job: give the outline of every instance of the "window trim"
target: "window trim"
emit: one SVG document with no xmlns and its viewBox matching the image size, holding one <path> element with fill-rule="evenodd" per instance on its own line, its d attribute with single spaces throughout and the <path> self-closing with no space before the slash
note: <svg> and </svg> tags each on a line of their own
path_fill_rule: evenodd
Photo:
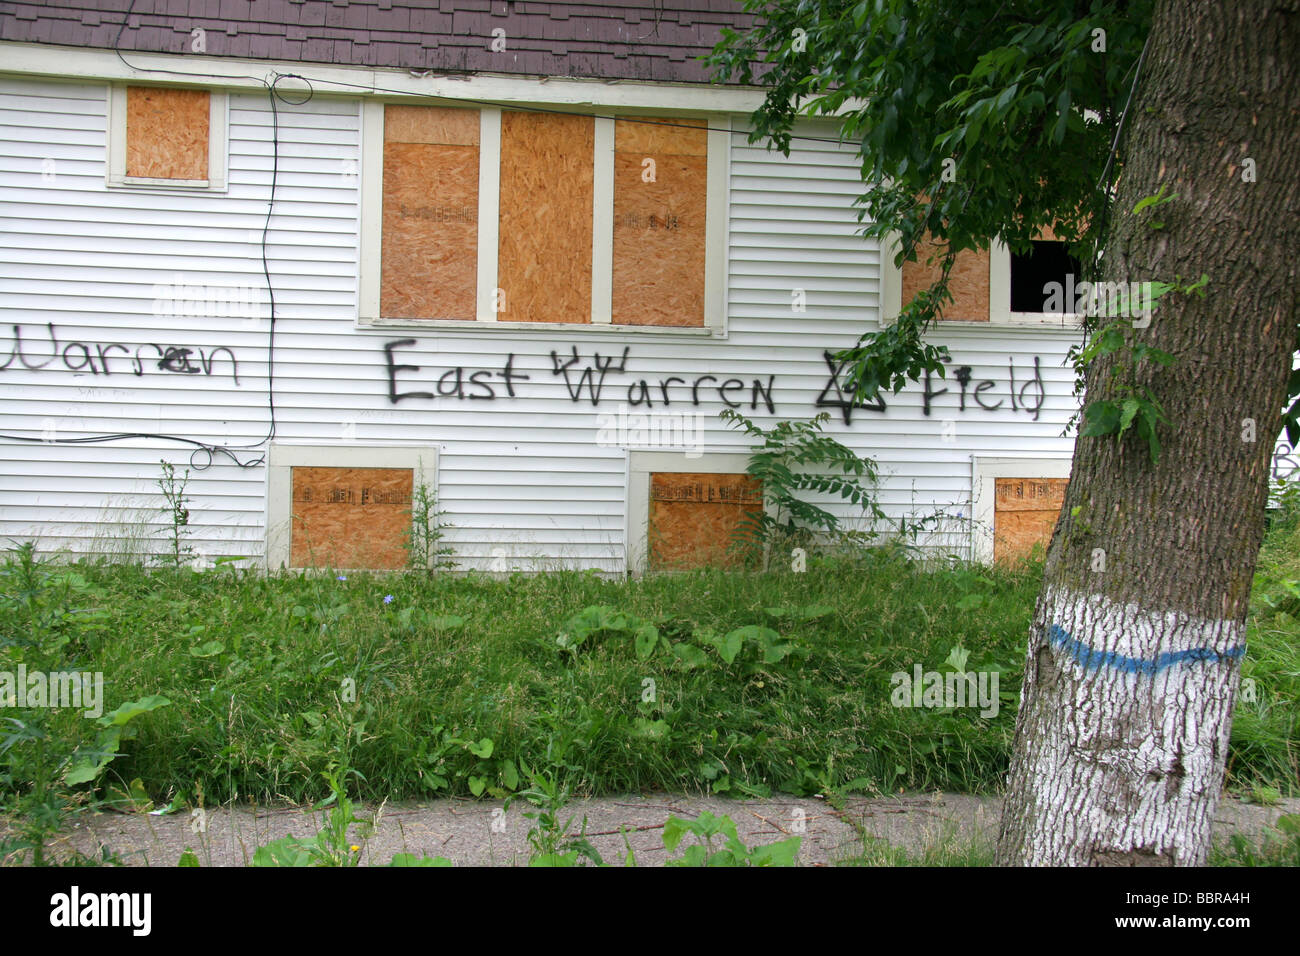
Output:
<svg viewBox="0 0 1300 956">
<path fill-rule="evenodd" d="M 208 180 L 180 180 L 149 177 L 131 177 L 126 175 L 127 111 L 127 87 L 153 85 L 164 88 L 189 89 L 195 88 L 130 82 L 109 84 L 107 89 L 106 168 L 106 186 L 115 189 L 188 192 L 226 192 L 228 188 L 229 116 L 229 94 L 223 90 L 200 88 L 209 95 L 210 105 L 208 141 Z"/>
<path fill-rule="evenodd" d="M 271 442 L 267 456 L 267 486 L 265 519 L 266 567 L 271 570 L 308 570 L 290 566 L 292 539 L 292 468 L 298 467 L 408 468 L 412 470 L 414 490 L 423 485 L 436 490 L 439 459 L 438 446 L 428 446 L 328 443 L 293 443 Z"/>
<path fill-rule="evenodd" d="M 684 327 L 616 324 L 612 323 L 615 119 L 639 116 L 649 119 L 668 114 L 601 111 L 594 120 L 592 267 L 590 322 L 558 323 L 500 321 L 492 306 L 498 275 L 501 127 L 501 108 L 481 106 L 476 315 L 475 320 L 389 318 L 381 316 L 384 101 L 370 100 L 361 103 L 361 158 L 358 309 L 357 327 L 367 329 L 424 329 L 482 334 L 484 323 L 511 331 L 578 334 L 623 333 L 725 338 L 727 334 L 727 269 L 726 240 L 728 223 L 731 116 L 723 114 L 698 114 L 707 121 L 706 204 L 704 275 L 705 324 L 701 327 Z M 441 100 L 416 104 L 403 101 L 397 105 L 434 105 L 473 109 L 473 105 Z M 695 115 L 699 111 L 685 110 L 671 116 Z"/>
<path fill-rule="evenodd" d="M 943 329 L 988 327 L 1036 329 L 1077 332 L 1081 327 L 1083 317 L 1075 313 L 1053 314 L 1014 312 L 1010 309 L 1011 287 L 1011 255 L 1009 247 L 994 238 L 989 244 L 989 320 L 937 319 L 936 326 Z M 881 326 L 893 325 L 902 309 L 902 269 L 894 264 L 894 258 L 901 249 L 898 233 L 891 233 L 880 243 L 880 278 Z"/>
<path fill-rule="evenodd" d="M 1052 479 L 1069 478 L 1073 458 L 1061 456 L 1009 457 L 988 457 L 971 455 L 972 496 L 971 555 L 973 562 L 992 565 L 994 558 L 994 544 L 996 509 L 996 478 Z"/>
<path fill-rule="evenodd" d="M 651 473 L 743 474 L 747 472 L 749 457 L 748 453 L 708 452 L 689 458 L 681 452 L 628 450 L 627 483 L 626 497 L 627 507 L 625 527 L 625 561 L 627 573 L 636 576 L 644 575 L 648 569 L 648 541 Z"/>
</svg>

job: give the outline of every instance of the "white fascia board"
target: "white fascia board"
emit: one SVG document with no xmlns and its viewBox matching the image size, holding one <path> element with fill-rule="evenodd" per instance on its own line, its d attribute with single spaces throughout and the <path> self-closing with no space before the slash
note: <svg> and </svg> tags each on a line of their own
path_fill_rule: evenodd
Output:
<svg viewBox="0 0 1300 956">
<path fill-rule="evenodd" d="M 402 69 L 381 70 L 369 67 L 328 65 L 301 62 L 127 52 L 128 66 L 113 51 L 0 41 L 0 74 L 16 74 L 69 80 L 154 82 L 171 86 L 195 85 L 263 90 L 276 72 L 306 77 L 318 95 L 378 95 L 525 104 L 530 103 L 578 107 L 610 107 L 750 113 L 763 103 L 764 93 L 756 88 L 703 84 L 672 84 L 627 80 L 530 77 L 484 73 L 462 76 L 433 75 L 416 76 Z M 302 85 L 288 80 L 282 87 L 287 93 Z"/>
</svg>

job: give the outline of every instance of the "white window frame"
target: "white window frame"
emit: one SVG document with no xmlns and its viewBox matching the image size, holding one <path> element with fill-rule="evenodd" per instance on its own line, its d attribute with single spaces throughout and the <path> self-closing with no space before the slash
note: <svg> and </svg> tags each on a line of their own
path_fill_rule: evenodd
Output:
<svg viewBox="0 0 1300 956">
<path fill-rule="evenodd" d="M 994 543 L 996 508 L 996 478 L 1023 478 L 1033 480 L 1069 478 L 1072 459 L 1068 457 L 990 457 L 972 456 L 972 496 L 971 555 L 973 561 L 990 565 L 994 559 Z"/>
<path fill-rule="evenodd" d="M 229 96 L 225 90 L 204 89 L 210 99 L 208 142 L 208 178 L 203 180 L 183 180 L 149 177 L 126 176 L 127 112 L 127 86 L 149 85 L 136 83 L 114 83 L 107 87 L 107 146 L 106 185 L 111 188 L 144 189 L 152 191 L 206 192 L 224 192 L 228 189 L 229 113 Z"/>
<path fill-rule="evenodd" d="M 1075 313 L 1052 314 L 1011 311 L 1011 255 L 1009 247 L 995 238 L 989 245 L 989 286 L 988 321 L 953 319 L 937 319 L 938 326 L 946 328 L 977 328 L 986 326 L 1048 329 L 1060 331 L 1079 331 L 1083 317 Z M 901 247 L 898 235 L 891 232 L 880 245 L 881 326 L 892 325 L 897 319 L 902 307 L 902 269 L 894 264 L 894 259 Z"/>
<path fill-rule="evenodd" d="M 681 452 L 645 451 L 628 451 L 627 519 L 625 530 L 626 567 L 629 573 L 639 576 L 648 570 L 648 541 L 651 473 L 744 474 L 749 464 L 749 455 L 745 453 L 707 453 L 691 457 Z"/>
<path fill-rule="evenodd" d="M 520 332 L 628 333 L 698 337 L 726 337 L 727 234 L 731 125 L 730 115 L 698 114 L 689 110 L 670 114 L 707 119 L 704 327 L 618 325 L 612 322 L 612 288 L 614 205 L 614 121 L 634 114 L 609 111 L 595 118 L 593 161 L 592 291 L 589 323 L 501 322 L 493 307 L 498 281 L 501 125 L 501 109 L 487 106 L 480 110 L 479 183 L 476 320 L 387 318 L 379 315 L 382 271 L 382 200 L 384 101 L 368 101 L 361 103 L 361 193 L 358 313 L 359 328 L 429 329 L 482 333 L 485 324 Z M 476 108 L 452 101 L 421 104 Z M 640 118 L 653 119 L 655 115 L 637 113 Z"/>
<path fill-rule="evenodd" d="M 408 468 L 412 470 L 414 490 L 424 485 L 431 489 L 436 488 L 439 449 L 435 446 L 408 446 L 345 444 L 296 444 L 272 442 L 268 451 L 267 466 L 266 557 L 267 568 L 301 570 L 290 567 L 292 535 L 292 468 L 298 467 L 383 468 Z"/>
</svg>

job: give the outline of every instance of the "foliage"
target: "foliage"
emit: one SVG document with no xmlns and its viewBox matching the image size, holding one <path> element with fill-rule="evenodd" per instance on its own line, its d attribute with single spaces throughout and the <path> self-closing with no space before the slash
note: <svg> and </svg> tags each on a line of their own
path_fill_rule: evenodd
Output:
<svg viewBox="0 0 1300 956">
<path fill-rule="evenodd" d="M 0 859 L 44 865 L 46 840 L 64 827 L 71 812 L 103 803 L 95 790 L 81 787 L 98 783 L 108 765 L 120 756 L 121 743 L 138 732 L 137 718 L 171 704 L 167 698 L 152 694 L 103 714 L 103 697 L 95 701 L 101 713 L 92 713 L 89 706 L 57 706 L 52 687 L 57 675 L 65 692 L 71 689 L 65 678 L 74 678 L 80 687 L 73 701 L 88 705 L 87 693 L 103 694 L 103 677 L 83 670 L 83 655 L 88 657 L 97 635 L 105 629 L 105 612 L 85 605 L 105 595 L 74 568 L 59 568 L 38 559 L 31 541 L 12 547 L 0 569 L 0 670 L 14 685 L 14 699 L 0 700 L 3 730 L 0 734 L 0 808 L 14 813 L 21 823 L 19 836 L 0 845 Z M 17 686 L 23 675 L 38 675 L 51 686 L 51 694 L 40 703 L 19 699 L 26 689 Z M 72 862 L 94 862 L 77 854 Z"/>
<path fill-rule="evenodd" d="M 894 325 L 863 336 L 857 347 L 842 354 L 854 363 L 853 382 L 866 400 L 887 388 L 896 392 L 925 371 L 943 375 L 946 350 L 925 344 L 922 334 L 950 296 L 946 280 L 957 252 L 985 247 L 994 236 L 1021 253 L 1042 228 L 1051 227 L 1081 262 L 1092 264 L 1106 227 L 1110 190 L 1097 188 L 1119 174 L 1109 162 L 1151 17 L 1150 1 L 1098 0 L 1087 4 L 1026 4 L 1024 11 L 993 0 L 955 5 L 894 0 L 746 1 L 746 10 L 757 15 L 754 27 L 742 33 L 727 29 L 709 61 L 720 75 L 767 86 L 766 102 L 752 116 L 751 142 L 767 139 L 788 155 L 793 124 L 800 115 L 836 115 L 843 138 L 858 143 L 865 189 L 857 202 L 865 236 L 899 240 L 898 263 L 918 258 L 930 238 L 939 243 L 942 278 L 905 308 Z"/>
<path fill-rule="evenodd" d="M 185 491 L 189 478 L 189 468 L 185 470 L 180 478 L 176 477 L 174 466 L 164 460 L 160 462 L 163 475 L 156 481 L 167 505 L 164 510 L 168 523 L 160 532 L 168 536 L 169 553 L 159 558 L 178 570 L 194 551 L 186 540 L 189 532 L 189 504 Z"/>
<path fill-rule="evenodd" d="M 861 545 L 875 537 L 874 532 L 844 531 L 837 514 L 801 498 L 795 492 L 808 491 L 837 496 L 861 507 L 875 522 L 889 521 L 876 502 L 874 487 L 878 480 L 877 466 L 871 458 L 862 457 L 822 430 L 831 417 L 823 412 L 808 421 L 780 421 L 765 430 L 732 408 L 721 411 L 720 417 L 758 442 L 749 455 L 746 473 L 762 483 L 764 508 L 750 511 L 737 530 L 733 545 L 751 564 L 761 560 L 766 571 L 771 553 L 798 547 L 810 549 L 819 534 L 833 541 Z"/>
<path fill-rule="evenodd" d="M 728 816 L 718 817 L 706 811 L 693 820 L 671 816 L 665 825 L 663 839 L 665 848 L 672 854 L 687 835 L 694 836 L 697 842 L 686 846 L 681 856 L 667 860 L 666 866 L 707 867 L 771 866 L 792 867 L 802 842 L 802 837 L 794 836 L 774 843 L 748 848 L 739 838 L 735 824 Z M 720 845 L 715 846 L 714 839 L 719 839 Z"/>
<path fill-rule="evenodd" d="M 806 572 L 755 575 L 709 570 L 620 581 L 586 573 L 555 573 L 498 580 L 486 575 L 268 575 L 228 566 L 202 574 L 159 575 L 138 567 L 78 563 L 55 569 L 29 607 L 20 597 L 21 562 L 12 552 L 2 567 L 0 634 L 27 635 L 29 619 L 66 638 L 65 661 L 112 675 L 106 713 L 123 701 L 162 695 L 173 702 L 128 724 L 138 734 L 99 779 L 136 780 L 159 805 L 201 791 L 209 805 L 244 800 L 317 802 L 330 761 L 346 760 L 353 800 L 418 799 L 448 795 L 504 797 L 532 786 L 523 764 L 579 796 L 656 790 L 760 797 L 775 792 L 998 791 L 1007 768 L 1016 707 L 985 720 L 972 708 L 941 711 L 890 706 L 892 672 L 939 668 L 956 645 L 982 668 L 1000 667 L 1000 691 L 1012 701 L 1020 688 L 1024 643 L 1041 577 L 1041 563 L 1012 568 L 920 563 L 893 549 L 873 548 L 834 557 L 810 556 Z M 1261 554 L 1242 671 L 1258 691 L 1253 702 L 1237 697 L 1227 777 L 1234 793 L 1266 785 L 1294 797 L 1300 777 L 1300 620 L 1283 607 L 1300 572 L 1300 533 L 1276 523 Z M 99 728 L 78 714 L 50 711 L 61 748 L 93 743 Z M 0 762 L 0 788 L 5 806 L 30 789 L 36 768 L 12 764 L 23 743 Z"/>
<path fill-rule="evenodd" d="M 1168 353 L 1139 341 L 1130 342 L 1131 323 L 1118 321 L 1111 323 L 1096 333 L 1089 345 L 1074 355 L 1076 369 L 1081 373 L 1102 355 L 1115 355 L 1121 358 L 1110 366 L 1111 376 L 1115 379 L 1109 392 L 1116 397 L 1093 401 L 1084 410 L 1085 423 L 1080 433 L 1084 436 L 1112 436 L 1121 441 L 1130 428 L 1147 444 L 1152 464 L 1158 460 L 1160 449 L 1156 426 L 1170 423 L 1163 409 L 1146 387 L 1138 382 L 1139 364 L 1149 361 L 1162 366 L 1170 365 L 1175 358 Z"/>
<path fill-rule="evenodd" d="M 1256 841 L 1241 833 L 1232 834 L 1226 846 L 1214 847 L 1208 863 L 1213 866 L 1230 867 L 1259 867 L 1264 866 L 1295 867 L 1300 866 L 1300 814 L 1289 814 L 1280 816 L 1274 826 L 1264 832 L 1260 840 Z"/>
<path fill-rule="evenodd" d="M 415 487 L 412 497 L 411 526 L 407 531 L 405 545 L 408 555 L 408 567 L 431 574 L 440 570 L 454 568 L 456 563 L 449 558 L 456 550 L 441 543 L 448 528 L 443 519 L 446 512 L 438 510 L 435 492 L 425 483 L 421 483 Z"/>
</svg>

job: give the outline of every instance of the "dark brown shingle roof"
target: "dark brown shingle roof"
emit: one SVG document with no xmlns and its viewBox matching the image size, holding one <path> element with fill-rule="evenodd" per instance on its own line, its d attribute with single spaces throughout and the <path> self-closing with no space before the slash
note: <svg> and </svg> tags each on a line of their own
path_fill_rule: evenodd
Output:
<svg viewBox="0 0 1300 956">
<path fill-rule="evenodd" d="M 744 27 L 752 20 L 735 0 L 628 0 L 622 3 L 570 3 L 511 0 L 134 0 L 49 0 L 30 2 L 0 2 L 0 40 L 111 49 L 121 29 L 120 51 L 190 54 L 192 30 L 205 30 L 206 55 L 439 71 L 612 78 L 670 82 L 707 82 L 710 73 L 696 58 L 711 50 L 723 26 Z M 490 49 L 495 29 L 504 30 L 506 49 L 498 53 Z"/>
</svg>

